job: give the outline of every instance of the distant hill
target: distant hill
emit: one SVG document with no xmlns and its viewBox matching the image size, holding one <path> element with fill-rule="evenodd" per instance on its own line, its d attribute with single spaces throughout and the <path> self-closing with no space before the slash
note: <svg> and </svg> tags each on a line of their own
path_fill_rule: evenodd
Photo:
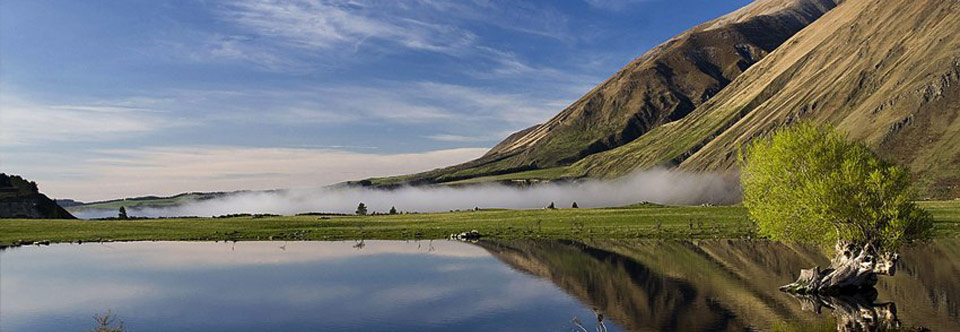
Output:
<svg viewBox="0 0 960 332">
<path fill-rule="evenodd" d="M 15 175 L 8 175 L 4 173 L 0 173 L 0 218 L 20 218 L 43 219 L 75 219 L 75 217 L 58 205 L 52 200 L 40 192 L 36 183 Z"/>
<path fill-rule="evenodd" d="M 58 205 L 65 208 L 82 205 L 86 204 L 86 203 L 79 201 L 78 201 L 71 199 L 54 199 L 54 200 L 57 204 Z"/>
<path fill-rule="evenodd" d="M 99 201 L 78 204 L 67 207 L 68 211 L 81 214 L 86 211 L 91 210 L 104 210 L 117 211 L 120 207 L 144 209 L 145 208 L 163 208 L 172 207 L 205 200 L 223 197 L 240 192 L 190 192 L 169 196 L 147 196 Z"/>
<path fill-rule="evenodd" d="M 108 200 L 74 204 L 66 207 L 67 210 L 83 218 L 96 218 L 116 215 L 120 207 L 124 207 L 128 209 L 128 213 L 134 213 L 135 210 L 167 208 L 175 207 L 202 201 L 226 197 L 237 194 L 257 192 L 268 193 L 278 192 L 281 190 L 265 190 L 263 191 L 243 191 L 221 192 L 192 192 L 182 193 L 170 196 L 146 196 Z"/>
<path fill-rule="evenodd" d="M 412 175 L 364 180 L 358 184 L 384 187 L 406 185 L 521 180 L 544 180 L 618 177 L 639 169 L 663 166 L 698 172 L 734 169 L 736 153 L 742 145 L 779 127 L 804 119 L 830 124 L 847 133 L 851 139 L 862 141 L 886 158 L 908 167 L 916 176 L 925 198 L 960 198 L 960 2 L 935 0 L 857 0 L 835 1 L 805 0 L 761 0 L 713 21 L 699 25 L 644 54 L 549 121 L 511 135 L 480 159 L 458 165 Z"/>
</svg>

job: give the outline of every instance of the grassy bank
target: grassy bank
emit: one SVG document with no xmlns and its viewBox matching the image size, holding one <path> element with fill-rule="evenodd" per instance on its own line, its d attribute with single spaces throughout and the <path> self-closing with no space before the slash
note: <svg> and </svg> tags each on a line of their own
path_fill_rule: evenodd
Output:
<svg viewBox="0 0 960 332">
<path fill-rule="evenodd" d="M 485 236 L 504 239 L 525 238 L 577 239 L 584 238 L 655 238 L 678 239 L 717 238 L 745 238 L 754 236 L 754 227 L 748 222 L 745 208 L 733 206 L 711 207 L 672 207 L 652 205 L 636 205 L 618 208 L 584 209 L 489 210 L 440 213 L 367 216 L 307 216 L 164 219 L 142 220 L 52 220 L 0 219 L 0 244 L 8 245 L 22 241 L 74 242 L 79 241 L 198 240 L 310 240 L 401 239 L 445 239 L 450 234 L 476 229 Z M 960 237 L 960 201 L 921 202 L 936 217 L 936 237 Z"/>
</svg>

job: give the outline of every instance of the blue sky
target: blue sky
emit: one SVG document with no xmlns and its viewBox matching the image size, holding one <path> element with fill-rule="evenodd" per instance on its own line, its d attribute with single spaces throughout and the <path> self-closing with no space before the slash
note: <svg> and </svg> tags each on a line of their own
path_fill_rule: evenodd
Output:
<svg viewBox="0 0 960 332">
<path fill-rule="evenodd" d="M 364 177 L 420 171 L 475 158 L 508 134 L 547 119 L 643 52 L 688 28 L 739 8 L 750 1 L 585 0 L 569 1 L 424 0 L 158 1 L 81 1 L 5 0 L 0 6 L 0 171 L 35 179 L 50 196 L 91 200 L 138 195 L 201 191 L 311 187 Z"/>
</svg>

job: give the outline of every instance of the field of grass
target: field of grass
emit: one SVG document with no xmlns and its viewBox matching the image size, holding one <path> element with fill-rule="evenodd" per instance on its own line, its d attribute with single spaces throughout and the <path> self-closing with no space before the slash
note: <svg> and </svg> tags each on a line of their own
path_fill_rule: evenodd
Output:
<svg viewBox="0 0 960 332">
<path fill-rule="evenodd" d="M 366 216 L 307 216 L 163 219 L 139 220 L 52 220 L 0 219 L 0 244 L 8 245 L 20 242 L 47 241 L 52 242 L 166 240 L 348 240 L 371 239 L 441 239 L 453 234 L 475 229 L 485 236 L 503 239 L 532 238 L 567 239 L 590 239 L 660 238 L 667 239 L 743 238 L 755 236 L 754 227 L 747 219 L 746 209 L 737 206 L 701 207 L 640 204 L 618 208 L 580 209 L 491 210 L 415 214 Z M 960 201 L 921 202 L 936 217 L 936 237 L 960 237 Z"/>
</svg>

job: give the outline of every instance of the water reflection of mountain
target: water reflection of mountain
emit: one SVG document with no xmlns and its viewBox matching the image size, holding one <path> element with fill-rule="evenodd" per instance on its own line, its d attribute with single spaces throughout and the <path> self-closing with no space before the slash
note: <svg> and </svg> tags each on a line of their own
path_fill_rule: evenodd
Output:
<svg viewBox="0 0 960 332">
<path fill-rule="evenodd" d="M 479 244 L 499 259 L 517 270 L 548 279 L 586 304 L 597 307 L 616 323 L 628 330 L 741 331 L 750 327 L 762 328 L 781 327 L 804 330 L 834 326 L 832 315 L 803 311 L 797 299 L 777 291 L 777 287 L 794 280 L 799 269 L 828 263 L 827 257 L 817 248 L 764 241 L 706 241 L 686 242 L 589 240 L 582 242 L 552 241 L 528 241 L 484 242 Z M 926 246 L 906 250 L 898 275 L 878 284 L 879 300 L 895 302 L 904 327 L 923 326 L 938 331 L 960 331 L 958 304 L 960 297 L 960 241 L 940 241 Z"/>
</svg>

